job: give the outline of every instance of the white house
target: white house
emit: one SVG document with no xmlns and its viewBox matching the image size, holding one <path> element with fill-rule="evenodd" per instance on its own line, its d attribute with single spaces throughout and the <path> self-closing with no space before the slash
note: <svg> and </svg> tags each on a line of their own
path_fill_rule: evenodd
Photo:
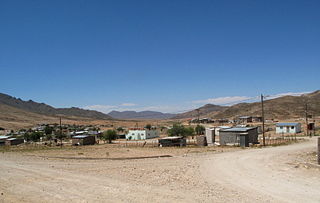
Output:
<svg viewBox="0 0 320 203">
<path fill-rule="evenodd" d="M 299 123 L 277 123 L 276 126 L 276 132 L 277 134 L 288 133 L 300 133 L 301 131 L 301 124 Z"/>
<path fill-rule="evenodd" d="M 126 139 L 131 140 L 142 140 L 154 138 L 159 137 L 159 133 L 156 129 L 152 129 L 138 128 L 130 128 L 128 134 L 126 135 Z"/>
</svg>

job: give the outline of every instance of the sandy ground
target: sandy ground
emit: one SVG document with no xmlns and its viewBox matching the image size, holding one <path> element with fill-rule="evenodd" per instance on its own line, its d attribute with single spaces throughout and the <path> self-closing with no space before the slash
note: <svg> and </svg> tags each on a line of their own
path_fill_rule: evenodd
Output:
<svg viewBox="0 0 320 203">
<path fill-rule="evenodd" d="M 313 153 L 316 149 L 316 140 L 312 139 L 305 142 L 281 147 L 270 147 L 262 149 L 239 149 L 234 150 L 219 148 L 197 148 L 171 149 L 149 148 L 142 149 L 136 148 L 94 148 L 80 148 L 64 150 L 13 152 L 0 153 L 0 202 L 145 202 L 279 202 L 320 202 L 320 169 L 304 162 L 314 162 Z M 145 159 L 119 160 L 111 160 L 110 157 L 129 157 L 133 155 L 138 156 L 163 155 L 167 154 L 173 157 Z M 94 155 L 94 159 L 86 159 Z M 91 151 L 96 151 L 99 155 Z"/>
</svg>

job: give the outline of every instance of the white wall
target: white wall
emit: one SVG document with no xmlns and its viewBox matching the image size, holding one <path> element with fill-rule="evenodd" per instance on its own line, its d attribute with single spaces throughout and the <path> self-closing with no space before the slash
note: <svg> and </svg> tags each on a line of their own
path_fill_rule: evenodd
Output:
<svg viewBox="0 0 320 203">
<path fill-rule="evenodd" d="M 301 132 L 301 124 L 299 124 L 295 126 L 277 126 L 276 129 L 276 133 L 278 134 L 280 134 L 285 133 L 283 134 L 289 133 L 287 134 L 293 133 L 297 133 Z"/>
<path fill-rule="evenodd" d="M 128 134 L 126 135 L 126 139 L 130 139 L 131 136 L 131 140 L 142 140 L 149 139 L 157 137 L 159 137 L 159 134 L 157 130 L 150 130 L 147 129 L 143 130 L 129 130 Z"/>
</svg>

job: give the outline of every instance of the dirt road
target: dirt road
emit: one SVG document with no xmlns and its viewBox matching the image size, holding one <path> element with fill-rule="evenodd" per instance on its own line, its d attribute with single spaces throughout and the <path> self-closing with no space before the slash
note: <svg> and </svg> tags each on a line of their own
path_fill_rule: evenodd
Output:
<svg viewBox="0 0 320 203">
<path fill-rule="evenodd" d="M 309 170 L 297 166 L 296 154 L 311 151 L 315 146 L 315 140 L 302 143 L 280 147 L 242 150 L 234 152 L 213 153 L 195 153 L 170 157 L 152 159 L 130 160 L 78 160 L 53 158 L 34 155 L 15 153 L 0 153 L 0 202 L 131 202 L 245 202 L 259 201 L 264 202 L 320 202 L 319 190 L 320 186 L 320 170 Z"/>
<path fill-rule="evenodd" d="M 249 197 L 253 200 L 279 202 L 320 202 L 320 170 L 309 170 L 301 169 L 297 159 L 301 154 L 310 152 L 310 150 L 316 151 L 316 140 L 313 139 L 303 143 L 279 147 L 273 147 L 269 148 L 248 150 L 236 152 L 218 154 L 207 158 L 202 164 L 201 168 L 204 178 L 213 184 L 220 184 L 224 187 L 231 188 L 237 192 L 245 195 Z"/>
</svg>

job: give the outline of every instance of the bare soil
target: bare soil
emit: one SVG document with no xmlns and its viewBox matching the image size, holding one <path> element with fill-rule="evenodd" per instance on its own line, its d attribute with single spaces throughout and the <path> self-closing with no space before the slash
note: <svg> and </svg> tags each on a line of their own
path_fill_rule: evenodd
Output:
<svg viewBox="0 0 320 203">
<path fill-rule="evenodd" d="M 31 150 L 27 149 L 19 149 L 9 152 L 1 151 L 0 156 L 0 202 L 148 202 L 279 202 L 320 202 L 320 170 L 316 167 L 304 167 L 305 163 L 310 161 L 316 146 L 316 140 L 312 139 L 305 142 L 286 146 L 250 149 L 210 147 L 197 148 L 193 147 L 183 148 L 155 148 L 117 147 L 113 145 L 104 145 L 84 147 L 75 147 Z M 152 157 L 165 156 L 160 158 L 143 158 L 134 159 L 134 157 Z M 130 158 L 128 159 L 113 159 L 111 158 Z"/>
</svg>

